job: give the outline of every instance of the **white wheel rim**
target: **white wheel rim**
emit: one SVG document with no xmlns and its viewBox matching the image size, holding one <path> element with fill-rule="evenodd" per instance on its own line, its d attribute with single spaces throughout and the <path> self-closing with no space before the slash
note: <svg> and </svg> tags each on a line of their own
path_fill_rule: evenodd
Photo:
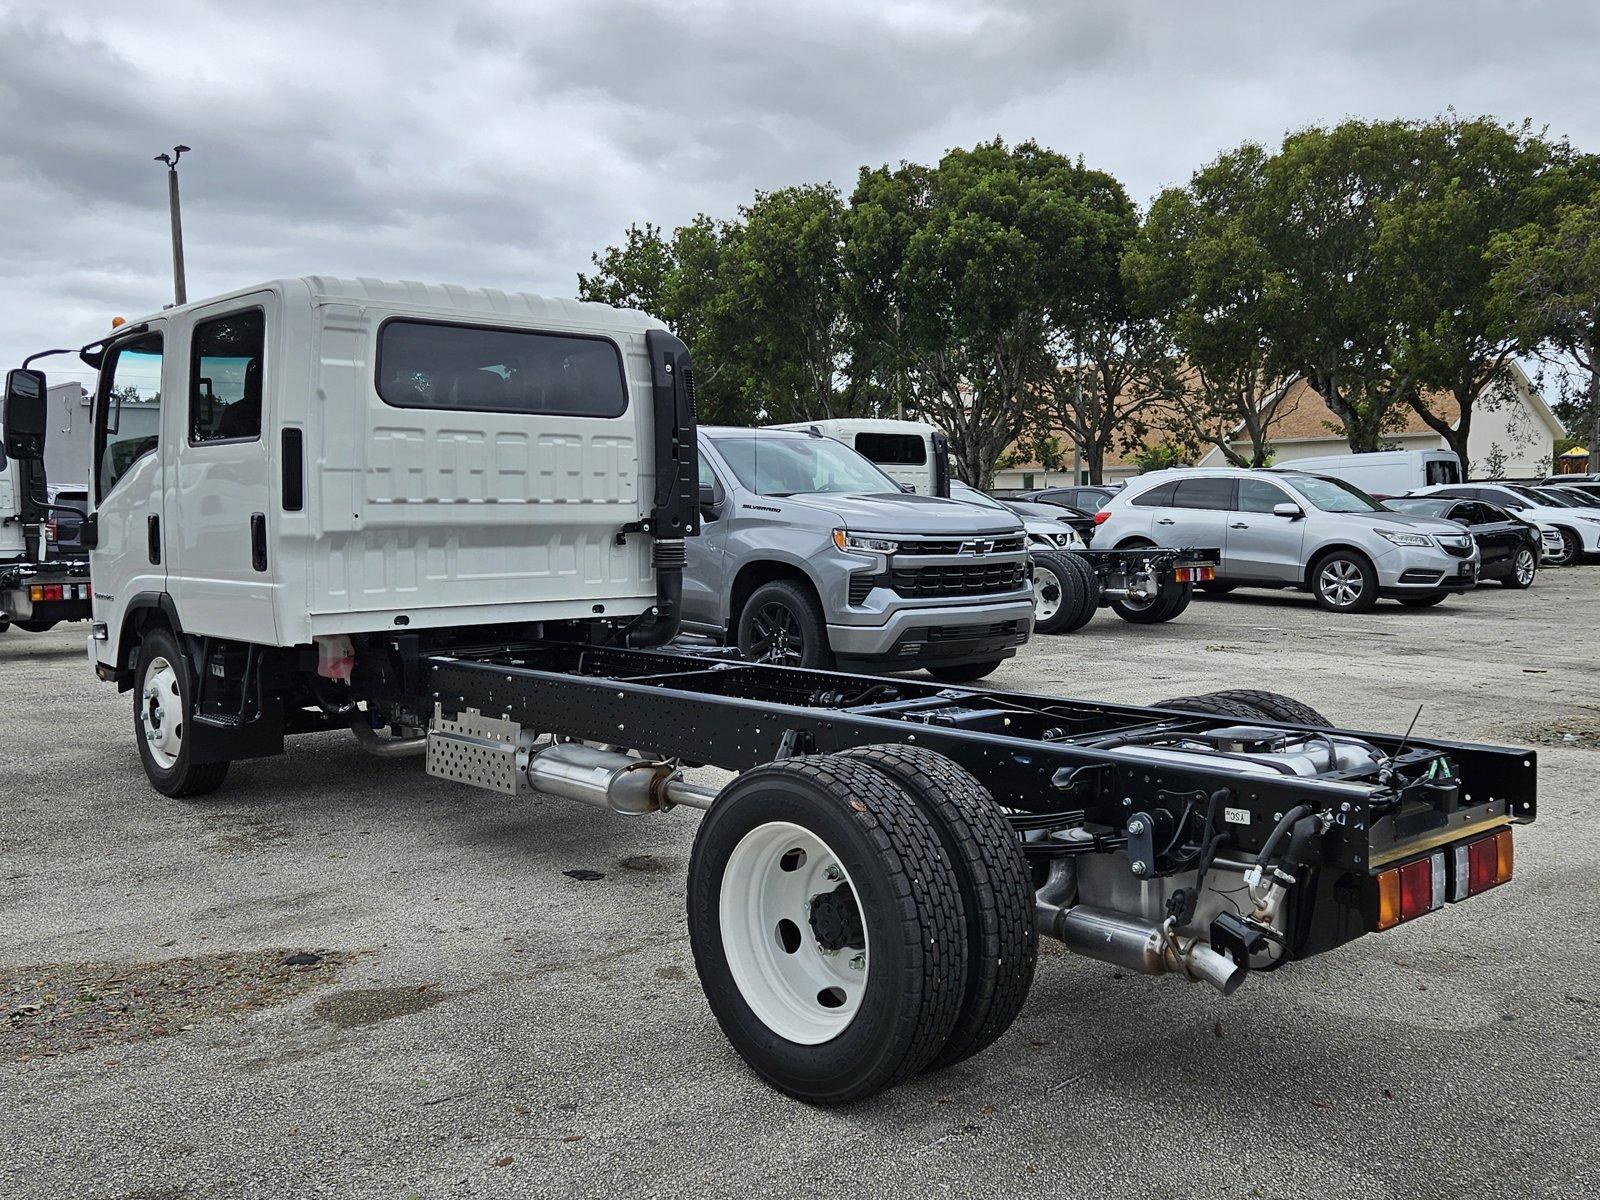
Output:
<svg viewBox="0 0 1600 1200">
<path fill-rule="evenodd" d="M 158 656 L 151 661 L 145 676 L 144 685 L 139 701 L 139 715 L 142 732 L 152 759 L 164 770 L 171 769 L 181 752 L 183 715 L 177 672 L 166 658 Z"/>
<path fill-rule="evenodd" d="M 778 1036 L 803 1045 L 817 1045 L 838 1036 L 853 1022 L 870 976 L 870 949 L 862 920 L 862 948 L 823 949 L 812 923 L 812 903 L 821 902 L 836 908 L 848 897 L 860 914 L 860 899 L 850 878 L 831 847 L 814 833 L 791 822 L 771 822 L 754 828 L 742 838 L 730 856 L 722 878 L 719 911 L 723 949 L 733 979 L 755 1016 Z"/>
<path fill-rule="evenodd" d="M 1052 618 L 1059 612 L 1062 601 L 1063 586 L 1059 576 L 1049 568 L 1037 567 L 1035 573 L 1035 614 L 1036 622 L 1045 622 Z"/>
<path fill-rule="evenodd" d="M 1354 603 L 1360 595 L 1364 583 L 1360 569 L 1356 564 L 1348 560 L 1334 560 L 1323 567 L 1319 577 L 1323 593 L 1335 605 L 1343 607 Z"/>
</svg>

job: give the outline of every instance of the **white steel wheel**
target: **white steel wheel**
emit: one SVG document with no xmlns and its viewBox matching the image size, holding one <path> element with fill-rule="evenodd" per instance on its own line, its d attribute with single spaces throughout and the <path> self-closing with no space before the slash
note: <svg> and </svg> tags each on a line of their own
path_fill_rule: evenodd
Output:
<svg viewBox="0 0 1600 1200">
<path fill-rule="evenodd" d="M 1053 620 L 1060 611 L 1063 597 L 1063 582 L 1053 568 L 1042 564 L 1036 564 L 1034 581 L 1035 619 L 1036 625 L 1042 625 Z"/>
<path fill-rule="evenodd" d="M 157 656 L 151 660 L 144 675 L 144 684 L 138 709 L 141 729 L 149 755 L 162 770 L 171 770 L 177 762 L 182 749 L 183 725 L 183 709 L 177 671 L 165 656 Z"/>
<path fill-rule="evenodd" d="M 734 848 L 723 875 L 719 908 L 723 947 L 730 973 L 749 1008 L 774 1033 L 800 1045 L 818 1045 L 840 1035 L 856 1017 L 871 972 L 870 952 L 859 896 L 837 853 L 815 833 L 790 822 L 770 822 L 750 830 Z"/>
</svg>

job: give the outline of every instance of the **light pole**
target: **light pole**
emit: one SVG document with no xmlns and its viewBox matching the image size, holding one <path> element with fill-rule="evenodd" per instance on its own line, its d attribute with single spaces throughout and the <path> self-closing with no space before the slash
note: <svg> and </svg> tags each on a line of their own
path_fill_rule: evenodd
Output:
<svg viewBox="0 0 1600 1200">
<path fill-rule="evenodd" d="M 190 150 L 187 145 L 176 145 L 171 154 L 163 153 L 156 156 L 154 160 L 164 163 L 167 167 L 173 265 L 175 304 L 180 305 L 186 304 L 186 287 L 177 165 L 182 154 Z"/>
</svg>

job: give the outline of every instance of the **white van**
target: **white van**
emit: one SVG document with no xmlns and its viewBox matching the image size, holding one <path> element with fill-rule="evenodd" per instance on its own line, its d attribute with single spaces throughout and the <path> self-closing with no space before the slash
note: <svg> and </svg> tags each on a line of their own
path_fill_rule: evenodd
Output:
<svg viewBox="0 0 1600 1200">
<path fill-rule="evenodd" d="M 909 486 L 917 494 L 949 498 L 948 444 L 943 434 L 930 424 L 906 420 L 862 418 L 821 420 L 773 426 L 778 429 L 813 431 L 849 446 L 875 464 L 898 483 Z"/>
<path fill-rule="evenodd" d="M 1351 484 L 1372 495 L 1381 498 L 1400 496 L 1420 487 L 1459 484 L 1464 478 L 1460 461 L 1456 453 L 1440 450 L 1397 450 L 1292 459 L 1273 468 L 1335 478 Z"/>
</svg>

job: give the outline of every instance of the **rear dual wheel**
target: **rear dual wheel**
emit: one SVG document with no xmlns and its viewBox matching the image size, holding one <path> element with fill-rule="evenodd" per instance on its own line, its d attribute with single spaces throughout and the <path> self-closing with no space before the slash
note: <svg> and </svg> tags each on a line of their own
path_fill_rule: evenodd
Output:
<svg viewBox="0 0 1600 1200">
<path fill-rule="evenodd" d="M 1193 585 L 1170 583 L 1164 585 L 1154 596 L 1147 599 L 1137 599 L 1130 597 L 1122 597 L 1113 600 L 1111 606 L 1122 619 L 1137 624 L 1155 624 L 1170 621 L 1187 609 L 1193 598 Z"/>
<path fill-rule="evenodd" d="M 985 1047 L 1010 1024 L 1026 995 L 1033 971 L 1032 890 L 1014 836 L 985 790 L 950 761 L 919 748 L 879 747 L 842 754 L 791 759 L 750 770 L 726 788 L 699 827 L 689 870 L 689 928 L 697 969 L 712 1011 L 735 1049 L 767 1082 L 800 1099 L 823 1105 L 855 1100 L 892 1086 L 922 1070 L 950 1064 Z"/>
<path fill-rule="evenodd" d="M 1075 554 L 1059 552 L 1040 552 L 1033 556 L 1035 603 L 1034 632 L 1042 634 L 1069 634 L 1081 628 L 1094 616 L 1099 601 L 1099 578 L 1091 567 Z"/>
</svg>

